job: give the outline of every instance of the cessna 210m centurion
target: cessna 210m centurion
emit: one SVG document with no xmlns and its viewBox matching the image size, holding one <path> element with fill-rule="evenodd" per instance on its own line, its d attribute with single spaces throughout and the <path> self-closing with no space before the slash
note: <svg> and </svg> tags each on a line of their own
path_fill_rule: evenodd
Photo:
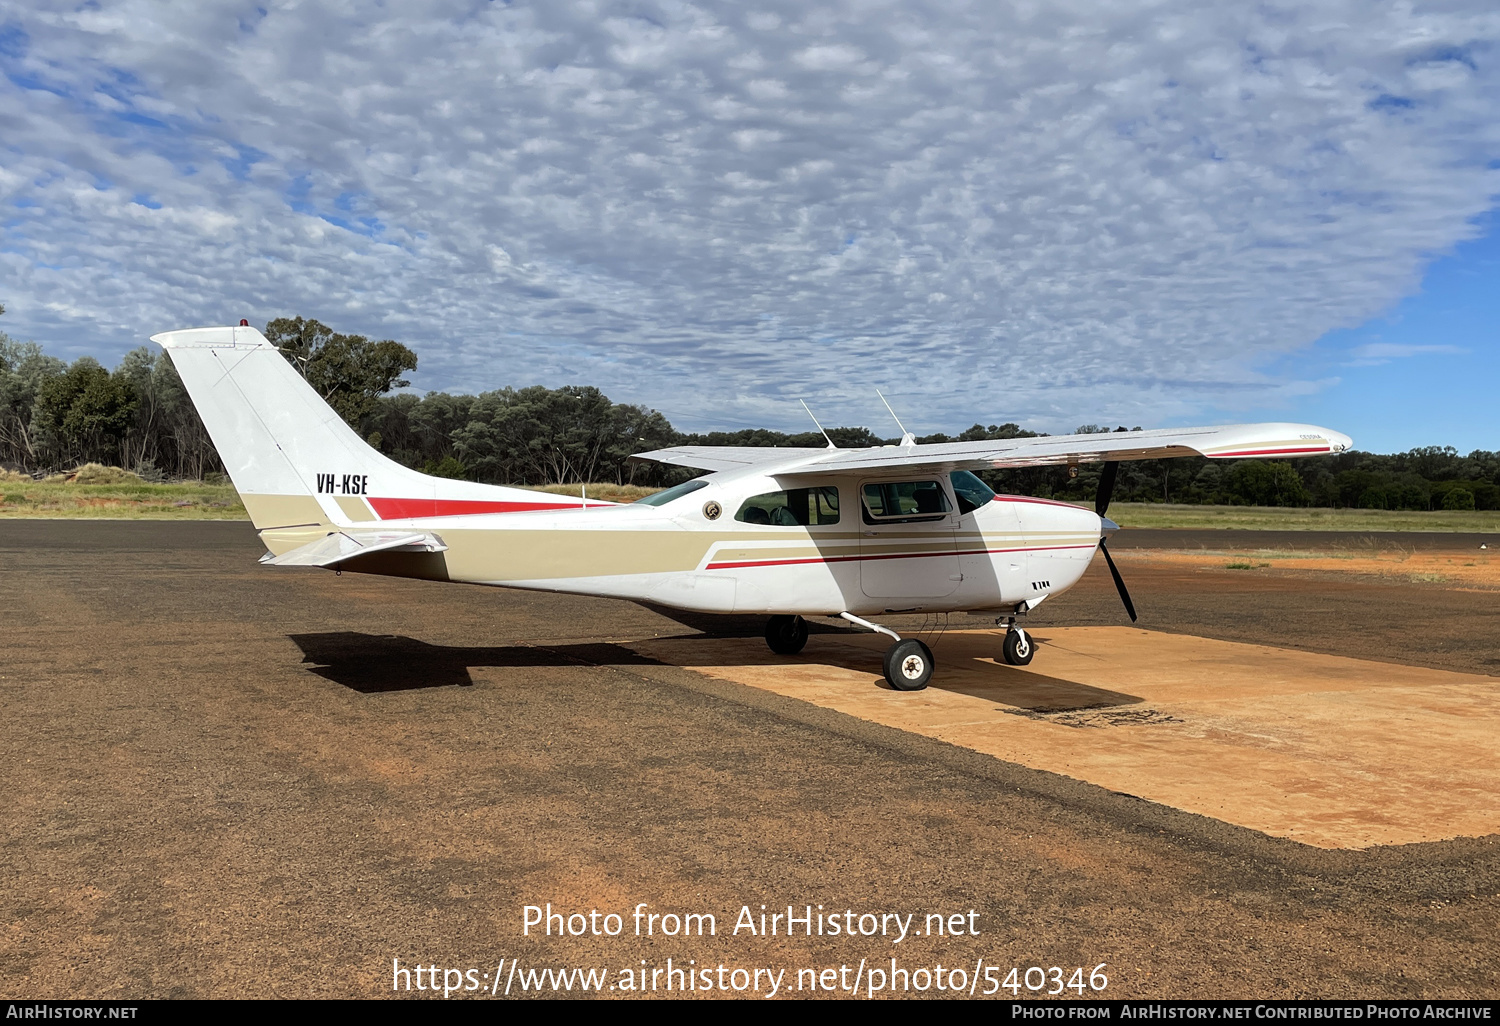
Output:
<svg viewBox="0 0 1500 1026">
<path fill-rule="evenodd" d="M 886 613 L 970 611 L 993 615 L 1007 626 L 1001 653 L 1014 666 L 1031 662 L 1035 645 L 1016 619 L 1079 580 L 1097 550 L 1103 553 L 1131 620 L 1137 615 L 1105 543 L 1117 526 L 1105 517 L 1119 461 L 1201 455 L 1212 458 L 1297 457 L 1344 451 L 1351 439 L 1320 427 L 1279 423 L 917 445 L 908 432 L 898 445 L 859 449 L 674 447 L 634 457 L 710 473 L 628 505 L 575 500 L 549 493 L 430 477 L 395 463 L 367 446 L 259 332 L 244 325 L 166 332 L 152 338 L 168 351 L 267 549 L 262 563 L 619 598 L 679 611 L 768 615 L 766 640 L 775 652 L 792 656 L 805 646 L 809 616 L 839 618 L 893 638 L 884 661 L 886 679 L 899 691 L 925 688 L 935 667 L 929 647 L 874 621 Z M 973 472 L 981 469 L 1105 461 L 1094 511 L 1066 503 L 993 493 Z"/>
</svg>

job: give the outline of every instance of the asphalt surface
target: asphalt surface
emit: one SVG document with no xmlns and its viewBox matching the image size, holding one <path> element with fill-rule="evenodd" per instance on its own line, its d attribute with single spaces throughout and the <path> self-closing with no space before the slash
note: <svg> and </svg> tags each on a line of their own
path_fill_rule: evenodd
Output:
<svg viewBox="0 0 1500 1026">
<path fill-rule="evenodd" d="M 486 988 L 502 957 L 530 968 L 600 966 L 614 984 L 621 970 L 681 966 L 786 969 L 782 990 L 795 992 L 797 970 L 880 965 L 1027 968 L 1107 966 L 1107 997 L 1497 996 L 1500 848 L 1496 836 L 1355 852 L 1312 849 L 638 657 L 620 642 L 690 630 L 631 604 L 256 566 L 261 547 L 247 524 L 6 521 L 0 524 L 0 767 L 0 990 L 5 998 L 390 995 L 393 962 L 475 970 Z M 1494 674 L 1500 663 L 1500 591 L 1143 569 L 1129 578 L 1145 627 Z M 855 913 L 974 913 L 978 936 L 766 937 L 730 933 L 742 906 Z M 1080 587 L 1036 611 L 1038 624 L 1120 623 L 1114 588 L 1098 566 Z M 523 907 L 551 903 L 555 911 L 623 914 L 621 936 L 522 937 Z M 713 912 L 715 937 L 634 937 L 629 912 L 642 901 L 654 912 Z"/>
</svg>

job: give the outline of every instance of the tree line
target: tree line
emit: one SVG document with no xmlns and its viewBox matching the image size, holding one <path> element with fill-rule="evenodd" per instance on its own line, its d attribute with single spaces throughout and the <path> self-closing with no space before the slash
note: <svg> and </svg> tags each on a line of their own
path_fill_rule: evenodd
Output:
<svg viewBox="0 0 1500 1026">
<path fill-rule="evenodd" d="M 271 320 L 264 333 L 292 365 L 369 444 L 399 463 L 439 476 L 518 486 L 601 481 L 667 486 L 692 476 L 692 471 L 629 460 L 637 452 L 674 445 L 823 446 L 819 432 L 786 433 L 762 429 L 695 434 L 679 432 L 656 410 L 614 402 L 593 386 L 503 388 L 474 395 L 390 393 L 409 384 L 403 375 L 417 368 L 417 354 L 399 342 L 338 333 L 315 320 L 298 317 Z M 221 462 L 168 356 L 151 346 L 131 350 L 112 372 L 89 356 L 66 365 L 33 342 L 17 342 L 0 332 L 0 465 L 39 475 L 93 462 L 122 466 L 148 480 L 201 479 L 224 471 Z M 1451 447 L 1427 447 L 1390 455 L 1353 451 L 1318 459 L 1214 461 L 1201 457 L 1124 463 L 1114 490 L 1115 501 L 1274 506 L 1311 506 L 1403 510 L 1500 509 L 1500 454 L 1480 449 L 1463 456 Z M 1081 502 L 1093 500 L 1100 467 L 1085 465 L 1073 476 L 1066 466 L 987 471 L 980 475 L 998 491 Z M 919 442 L 967 441 L 1035 436 L 1009 422 L 920 437 Z M 866 428 L 833 428 L 828 433 L 840 448 L 891 444 Z M 1079 432 L 1110 430 L 1097 425 L 1082 425 Z"/>
</svg>

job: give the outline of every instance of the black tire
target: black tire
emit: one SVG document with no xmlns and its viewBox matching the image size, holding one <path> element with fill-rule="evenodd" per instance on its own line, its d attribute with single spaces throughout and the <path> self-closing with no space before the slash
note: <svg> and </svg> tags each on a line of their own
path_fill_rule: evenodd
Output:
<svg viewBox="0 0 1500 1026">
<path fill-rule="evenodd" d="M 1032 661 L 1036 648 L 1034 640 L 1019 627 L 1013 627 L 1006 633 L 1003 644 L 1003 655 L 1005 662 L 1011 665 L 1022 666 L 1027 665 Z"/>
<path fill-rule="evenodd" d="M 800 616 L 778 615 L 770 618 L 765 633 L 766 641 L 773 652 L 782 655 L 796 655 L 803 649 L 807 641 L 809 632 L 806 621 Z"/>
<path fill-rule="evenodd" d="M 921 641 L 914 639 L 907 639 L 893 644 L 888 650 L 884 659 L 884 671 L 886 679 L 894 689 L 901 691 L 918 691 L 926 688 L 934 670 L 935 663 L 930 649 Z"/>
</svg>

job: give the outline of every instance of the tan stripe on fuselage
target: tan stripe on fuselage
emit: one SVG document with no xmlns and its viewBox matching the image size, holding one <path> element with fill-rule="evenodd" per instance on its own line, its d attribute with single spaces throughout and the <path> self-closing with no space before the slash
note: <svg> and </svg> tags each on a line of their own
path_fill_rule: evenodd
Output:
<svg viewBox="0 0 1500 1026">
<path fill-rule="evenodd" d="M 313 524 L 328 524 L 328 520 L 317 500 L 309 495 L 286 495 L 241 493 L 241 498 L 254 525 L 259 530 L 265 530 Z"/>
<path fill-rule="evenodd" d="M 341 510 L 350 521 L 357 523 L 374 521 L 379 519 L 364 500 L 357 496 L 336 496 L 335 500 Z"/>
<path fill-rule="evenodd" d="M 451 580 L 496 582 L 636 574 L 695 570 L 717 538 L 707 533 L 676 529 L 612 531 L 555 529 L 547 530 L 485 530 L 441 529 L 437 532 L 448 547 L 444 554 Z"/>
</svg>

